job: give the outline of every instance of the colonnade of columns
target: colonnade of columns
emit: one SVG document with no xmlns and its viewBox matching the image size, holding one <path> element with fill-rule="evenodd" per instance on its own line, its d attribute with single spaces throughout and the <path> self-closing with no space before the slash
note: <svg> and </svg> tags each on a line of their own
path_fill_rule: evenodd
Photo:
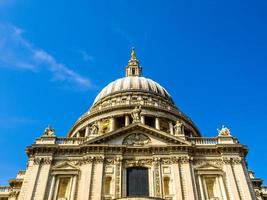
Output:
<svg viewBox="0 0 267 200">
<path fill-rule="evenodd" d="M 116 118 L 115 116 L 114 116 L 109 119 L 109 132 L 115 131 L 117 129 Z M 158 130 L 162 129 L 161 128 L 161 123 L 162 123 L 160 118 L 159 117 L 155 117 L 154 120 L 154 128 Z M 131 123 L 131 116 L 127 115 L 125 115 L 124 126 L 129 126 Z M 174 135 L 174 126 L 173 122 L 169 121 L 169 133 L 172 135 Z M 85 137 L 89 137 L 90 135 L 90 127 L 88 124 L 85 129 L 85 133 L 84 135 Z M 140 120 L 142 124 L 146 124 L 146 116 L 142 115 L 141 116 Z M 102 121 L 98 121 L 97 124 L 98 128 L 99 126 L 99 130 L 100 132 L 101 122 Z M 78 131 L 76 134 L 77 137 L 80 137 L 81 135 Z"/>
</svg>

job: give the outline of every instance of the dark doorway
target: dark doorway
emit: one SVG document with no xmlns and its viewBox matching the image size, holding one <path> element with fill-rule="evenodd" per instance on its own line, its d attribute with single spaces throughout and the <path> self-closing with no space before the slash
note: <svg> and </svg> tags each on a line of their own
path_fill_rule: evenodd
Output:
<svg viewBox="0 0 267 200">
<path fill-rule="evenodd" d="M 127 196 L 149 196 L 149 192 L 148 173 L 148 169 L 143 167 L 134 167 L 132 168 L 128 168 L 127 171 Z"/>
</svg>

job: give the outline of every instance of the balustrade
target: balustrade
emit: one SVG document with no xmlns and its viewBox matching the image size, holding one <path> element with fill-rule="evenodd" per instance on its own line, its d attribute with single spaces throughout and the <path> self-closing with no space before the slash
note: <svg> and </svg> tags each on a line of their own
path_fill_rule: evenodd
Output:
<svg viewBox="0 0 267 200">
<path fill-rule="evenodd" d="M 77 145 L 81 144 L 86 140 L 83 138 L 57 138 L 56 143 L 56 144 L 63 145 Z"/>
<path fill-rule="evenodd" d="M 0 186 L 0 193 L 5 193 L 9 192 L 9 187 L 7 186 Z"/>
<path fill-rule="evenodd" d="M 205 138 L 199 137 L 200 138 L 195 137 L 197 138 L 189 138 L 188 140 L 192 143 L 198 145 L 213 145 L 218 144 L 218 139 L 216 138 L 211 138 L 213 137 L 209 138 Z"/>
</svg>

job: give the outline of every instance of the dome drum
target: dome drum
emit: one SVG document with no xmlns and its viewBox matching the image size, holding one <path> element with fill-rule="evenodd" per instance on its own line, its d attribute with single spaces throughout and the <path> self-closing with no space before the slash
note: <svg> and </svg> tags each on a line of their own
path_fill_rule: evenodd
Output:
<svg viewBox="0 0 267 200">
<path fill-rule="evenodd" d="M 131 112 L 136 106 L 132 105 L 126 108 L 119 108 L 107 111 L 108 112 L 102 112 L 94 116 L 90 115 L 85 117 L 78 122 L 69 133 L 69 137 L 84 137 L 90 135 L 94 137 L 111 132 L 129 125 L 133 123 L 133 120 L 131 116 Z M 173 133 L 173 128 L 177 120 L 182 121 L 184 125 L 186 134 L 187 135 L 199 136 L 198 130 L 194 128 L 190 122 L 185 119 L 187 118 L 182 117 L 178 117 L 174 114 L 168 113 L 164 110 L 156 109 L 151 109 L 151 107 L 143 106 L 142 109 L 141 119 L 141 123 L 148 126 L 159 130 L 168 133 Z M 85 129 L 90 129 L 90 127 L 95 124 L 96 124 L 98 128 L 98 133 L 93 135 L 87 132 L 90 131 Z"/>
</svg>

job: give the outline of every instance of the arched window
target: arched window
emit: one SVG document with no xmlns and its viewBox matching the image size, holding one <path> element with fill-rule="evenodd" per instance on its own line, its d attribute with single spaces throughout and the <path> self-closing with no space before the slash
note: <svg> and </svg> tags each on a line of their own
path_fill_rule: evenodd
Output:
<svg viewBox="0 0 267 200">
<path fill-rule="evenodd" d="M 105 194 L 108 195 L 111 193 L 111 184 L 112 178 L 109 176 L 105 178 Z"/>
<path fill-rule="evenodd" d="M 127 196 L 149 196 L 149 190 L 148 173 L 148 169 L 144 167 L 132 167 L 127 169 Z"/>
<path fill-rule="evenodd" d="M 170 195 L 170 178 L 168 177 L 164 177 L 163 181 L 164 187 L 164 195 Z"/>
</svg>

